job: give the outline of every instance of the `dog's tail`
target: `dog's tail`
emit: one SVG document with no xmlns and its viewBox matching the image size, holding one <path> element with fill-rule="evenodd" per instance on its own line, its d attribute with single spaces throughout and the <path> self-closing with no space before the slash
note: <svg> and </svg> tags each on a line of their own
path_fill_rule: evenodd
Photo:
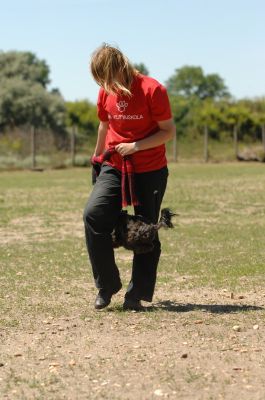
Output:
<svg viewBox="0 0 265 400">
<path fill-rule="evenodd" d="M 165 208 L 161 210 L 161 217 L 158 224 L 158 228 L 163 227 L 168 228 L 172 228 L 174 227 L 171 221 L 172 217 L 178 214 L 173 213 L 169 208 Z"/>
</svg>

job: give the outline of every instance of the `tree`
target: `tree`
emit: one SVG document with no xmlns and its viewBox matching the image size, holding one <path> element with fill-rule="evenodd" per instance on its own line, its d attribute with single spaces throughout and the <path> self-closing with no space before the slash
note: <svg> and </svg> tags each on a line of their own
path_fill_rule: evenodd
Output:
<svg viewBox="0 0 265 400">
<path fill-rule="evenodd" d="M 31 127 L 31 141 L 32 167 L 35 168 L 36 164 L 36 129 L 43 127 L 49 127 L 54 131 L 59 133 L 64 133 L 65 109 L 64 101 L 58 90 L 48 91 L 46 87 L 49 82 L 49 68 L 45 61 L 38 59 L 33 53 L 27 52 L 2 52 L 0 55 L 0 127 L 5 128 L 26 125 Z"/>
<path fill-rule="evenodd" d="M 217 104 L 211 99 L 207 99 L 203 101 L 196 115 L 196 122 L 199 127 L 203 127 L 204 133 L 204 159 L 206 163 L 209 158 L 209 151 L 208 147 L 209 139 L 209 135 L 213 132 L 218 131 L 219 124 L 221 117 L 220 111 Z"/>
<path fill-rule="evenodd" d="M 77 126 L 78 131 L 82 134 L 87 135 L 95 134 L 97 129 L 98 123 L 97 111 L 96 106 L 87 100 L 80 100 L 73 102 L 66 102 L 66 112 L 67 110 L 66 119 L 66 124 L 68 127 Z"/>
<path fill-rule="evenodd" d="M 146 67 L 144 63 L 135 63 L 134 66 L 134 68 L 140 72 L 141 74 L 149 76 L 147 75 L 149 75 L 149 71 L 147 67 Z"/>
<path fill-rule="evenodd" d="M 217 74 L 209 74 L 205 76 L 203 81 L 200 87 L 200 93 L 199 97 L 202 99 L 213 99 L 217 100 L 230 97 L 230 93 L 229 93 L 227 88 L 224 83 L 223 79 Z"/>
<path fill-rule="evenodd" d="M 49 93 L 40 84 L 20 79 L 21 78 L 14 78 L 12 79 L 8 79 L 1 84 L 0 89 L 0 126 L 5 127 L 11 127 L 25 125 L 30 126 L 31 138 L 32 169 L 36 167 L 36 129 L 40 127 L 48 127 L 60 133 L 64 131 L 64 118 L 65 108 L 63 100 L 59 94 Z"/>
<path fill-rule="evenodd" d="M 0 53 L 0 127 L 17 126 L 28 124 L 37 127 L 49 127 L 55 130 L 62 130 L 64 123 L 64 116 L 65 110 L 64 101 L 58 89 L 49 92 L 46 87 L 49 82 L 49 68 L 44 60 L 38 60 L 34 53 L 26 52 L 11 52 L 4 53 Z"/>
<path fill-rule="evenodd" d="M 224 121 L 228 126 L 229 127 L 233 129 L 233 133 L 234 147 L 235 156 L 238 157 L 238 149 L 239 135 L 242 125 L 248 120 L 250 115 L 249 110 L 244 104 L 240 104 L 240 102 L 227 102 L 223 110 L 223 119 Z"/>
<path fill-rule="evenodd" d="M 179 95 L 187 98 L 198 94 L 199 88 L 203 81 L 203 71 L 201 67 L 185 66 L 175 70 L 175 74 L 169 78 L 166 83 L 167 89 L 170 94 L 175 96 Z"/>
<path fill-rule="evenodd" d="M 223 108 L 223 120 L 227 126 L 233 127 L 236 126 L 239 128 L 250 118 L 250 111 L 247 106 L 239 101 L 240 102 L 232 101 L 230 102 L 226 102 L 224 107 Z"/>
<path fill-rule="evenodd" d="M 249 116 L 248 125 L 247 127 L 249 132 L 256 138 L 254 139 L 258 139 L 262 138 L 263 146 L 265 151 L 265 98 L 257 98 L 255 99 L 244 99 L 240 101 L 240 104 L 243 105 L 248 108 L 249 112 Z"/>
<path fill-rule="evenodd" d="M 193 66 L 184 66 L 180 68 L 175 70 L 175 74 L 169 78 L 166 84 L 167 89 L 169 93 L 174 96 L 182 96 L 188 98 L 196 97 L 201 100 L 211 98 L 215 100 L 231 96 L 230 95 L 227 88 L 224 83 L 223 79 L 217 74 L 213 74 L 205 75 L 201 67 Z"/>
<path fill-rule="evenodd" d="M 264 154 L 265 152 L 265 98 L 261 98 L 263 99 L 257 99 L 254 101 L 252 102 L 254 103 L 253 106 L 254 110 L 253 111 L 254 117 L 255 124 L 261 127 L 261 135 L 263 147 Z"/>
<path fill-rule="evenodd" d="M 19 78 L 14 78 L 12 79 L 8 79 L 1 83 L 0 90 L 0 126 L 5 127 L 9 126 L 11 127 L 25 125 L 32 125 L 37 128 L 40 127 L 49 127 L 54 130 L 64 128 L 65 109 L 64 102 L 60 94 L 50 93 L 43 88 L 40 84 L 28 81 L 24 81 Z"/>
<path fill-rule="evenodd" d="M 39 60 L 36 55 L 30 52 L 23 52 L 12 51 L 8 52 L 0 52 L 0 82 L 6 79 L 17 78 L 21 78 L 24 82 L 24 80 L 38 83 L 45 87 L 50 83 L 49 76 L 49 68 L 44 60 Z"/>
<path fill-rule="evenodd" d="M 96 106 L 87 100 L 79 100 L 81 101 L 69 102 L 66 103 L 67 114 L 66 119 L 66 125 L 70 128 L 71 144 L 71 155 L 72 165 L 76 164 L 75 163 L 75 159 L 76 145 L 77 141 L 79 142 L 88 137 L 95 137 L 96 132 L 98 124 L 97 111 Z"/>
</svg>

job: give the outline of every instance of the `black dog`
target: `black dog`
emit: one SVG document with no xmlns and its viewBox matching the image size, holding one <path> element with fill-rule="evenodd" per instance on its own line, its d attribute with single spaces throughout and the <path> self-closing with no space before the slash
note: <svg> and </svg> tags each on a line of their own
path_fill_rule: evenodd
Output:
<svg viewBox="0 0 265 400">
<path fill-rule="evenodd" d="M 132 250 L 137 254 L 145 253 L 149 252 L 153 250 L 154 246 L 153 242 L 156 236 L 158 230 L 162 227 L 169 228 L 173 228 L 173 223 L 172 225 L 171 218 L 175 215 L 170 209 L 166 208 L 161 210 L 161 217 L 158 223 L 156 224 L 149 223 L 145 218 L 140 215 L 130 215 L 125 211 L 121 211 L 117 224 L 112 233 L 112 237 L 113 247 L 116 248 L 123 246 L 125 249 Z"/>
</svg>

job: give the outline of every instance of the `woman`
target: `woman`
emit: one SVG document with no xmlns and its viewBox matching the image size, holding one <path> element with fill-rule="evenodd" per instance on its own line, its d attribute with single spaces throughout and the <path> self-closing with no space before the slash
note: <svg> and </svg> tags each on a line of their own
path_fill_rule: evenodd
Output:
<svg viewBox="0 0 265 400">
<path fill-rule="evenodd" d="M 135 69 L 124 54 L 117 48 L 104 44 L 93 53 L 91 61 L 91 71 L 94 78 L 100 87 L 97 104 L 99 121 L 98 136 L 94 154 L 94 159 L 111 149 L 106 160 L 102 164 L 101 170 L 84 212 L 84 219 L 87 249 L 89 254 L 96 286 L 99 290 L 95 303 L 95 309 L 102 309 L 110 304 L 112 295 L 118 292 L 122 286 L 112 247 L 111 233 L 117 221 L 124 202 L 124 183 L 122 178 L 124 162 L 129 160 L 134 171 L 134 189 L 137 201 L 133 202 L 135 213 L 145 217 L 151 222 L 156 223 L 159 216 L 160 207 L 166 187 L 168 174 L 167 163 L 165 152 L 165 142 L 171 139 L 175 133 L 175 127 L 172 117 L 166 89 L 158 82 L 152 78 L 141 74 Z M 123 308 L 127 310 L 143 310 L 141 299 L 151 303 L 155 287 L 157 267 L 161 251 L 159 239 L 157 235 L 153 251 L 145 254 L 134 254 L 131 279 L 125 297 Z"/>
</svg>

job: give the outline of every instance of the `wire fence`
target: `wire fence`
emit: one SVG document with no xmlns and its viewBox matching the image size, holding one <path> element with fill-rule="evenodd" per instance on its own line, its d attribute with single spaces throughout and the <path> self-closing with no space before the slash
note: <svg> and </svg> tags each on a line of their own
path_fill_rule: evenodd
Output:
<svg viewBox="0 0 265 400">
<path fill-rule="evenodd" d="M 41 129 L 37 130 L 31 127 L 21 127 L 5 133 L 0 133 L 0 169 L 18 169 L 28 168 L 32 169 L 49 168 L 64 168 L 72 166 L 89 166 L 91 157 L 96 143 L 96 135 L 83 135 L 79 133 L 76 127 L 72 127 L 67 133 L 61 134 L 55 133 L 49 130 Z M 193 137 L 175 136 L 171 142 L 167 143 L 167 157 L 169 161 L 174 162 L 221 162 L 238 160 L 241 161 L 254 161 L 265 162 L 265 129 L 262 131 L 262 140 L 255 140 L 250 138 L 244 140 L 239 140 L 238 129 L 234 127 L 233 135 L 227 136 L 226 140 L 217 140 L 210 137 L 208 127 L 206 126 L 202 129 L 202 134 Z"/>
<path fill-rule="evenodd" d="M 19 169 L 28 168 L 32 169 L 43 168 L 64 168 L 75 165 L 86 166 L 90 165 L 90 156 L 95 144 L 95 135 L 88 136 L 79 134 L 78 132 L 71 129 L 67 133 L 61 134 L 55 133 L 50 130 L 40 129 L 35 129 L 31 127 L 24 127 L 14 129 L 8 132 L 0 133 L 0 169 Z"/>
</svg>

